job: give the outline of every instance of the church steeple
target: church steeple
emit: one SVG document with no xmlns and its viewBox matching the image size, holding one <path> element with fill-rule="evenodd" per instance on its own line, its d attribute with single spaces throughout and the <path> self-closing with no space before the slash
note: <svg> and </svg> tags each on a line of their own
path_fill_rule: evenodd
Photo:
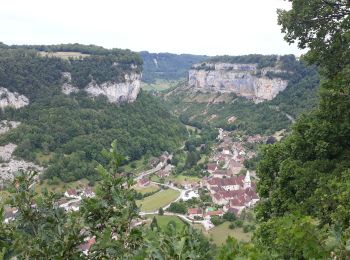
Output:
<svg viewBox="0 0 350 260">
<path fill-rule="evenodd" d="M 249 170 L 248 170 L 244 179 L 244 189 L 249 188 L 251 188 L 251 181 L 250 174 Z"/>
</svg>

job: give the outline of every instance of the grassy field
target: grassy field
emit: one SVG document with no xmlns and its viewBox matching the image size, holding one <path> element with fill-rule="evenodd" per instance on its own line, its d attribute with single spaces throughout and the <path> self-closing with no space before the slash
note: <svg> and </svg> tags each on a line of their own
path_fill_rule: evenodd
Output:
<svg viewBox="0 0 350 260">
<path fill-rule="evenodd" d="M 165 178 L 165 181 L 170 181 L 177 184 L 183 184 L 185 182 L 189 182 L 193 183 L 197 182 L 201 180 L 200 178 L 191 176 L 179 175 L 175 176 L 171 175 L 170 176 Z M 151 177 L 151 180 L 159 183 L 160 179 L 157 175 L 153 174 Z"/>
<path fill-rule="evenodd" d="M 202 225 L 195 225 L 195 227 L 202 231 L 204 235 L 208 237 L 208 238 L 212 238 L 213 242 L 217 245 L 221 245 L 226 242 L 226 239 L 230 236 L 238 240 L 239 241 L 245 242 L 249 242 L 251 239 L 252 234 L 251 232 L 245 233 L 243 232 L 243 228 L 236 228 L 231 230 L 229 227 L 230 223 L 228 222 L 224 222 L 223 224 L 219 225 L 208 231 L 205 231 Z"/>
<path fill-rule="evenodd" d="M 157 220 L 158 226 L 163 229 L 164 228 L 168 225 L 169 221 L 173 221 L 177 224 L 176 225 L 177 230 L 181 229 L 186 225 L 179 217 L 175 216 L 167 216 L 152 215 L 148 215 L 147 218 L 151 219 L 155 216 Z"/>
<path fill-rule="evenodd" d="M 56 57 L 64 59 L 86 57 L 90 56 L 90 54 L 85 54 L 78 52 L 46 52 L 42 51 L 38 53 L 43 56 Z"/>
<path fill-rule="evenodd" d="M 137 185 L 136 185 L 133 187 L 136 191 L 141 193 L 143 194 L 152 192 L 157 191 L 160 189 L 158 185 L 154 184 L 150 184 L 149 186 L 145 187 L 141 187 Z"/>
<path fill-rule="evenodd" d="M 124 171 L 128 172 L 139 173 L 146 170 L 150 169 L 149 165 L 148 164 L 144 164 L 144 159 L 143 156 L 140 160 L 136 160 L 131 162 L 128 164 L 124 166 L 123 165 Z M 136 166 L 136 168 L 131 167 L 132 164 L 135 164 Z"/>
<path fill-rule="evenodd" d="M 141 83 L 141 87 L 143 90 L 150 91 L 154 90 L 157 91 L 162 91 L 170 88 L 178 84 L 178 81 L 171 81 L 161 80 L 157 80 L 156 83 L 152 84 L 145 83 L 143 82 Z"/>
<path fill-rule="evenodd" d="M 142 200 L 139 200 L 136 202 L 138 206 L 141 206 L 141 211 L 150 212 L 158 210 L 161 207 L 163 207 L 167 205 L 174 200 L 179 196 L 179 192 L 171 189 L 166 189 L 168 190 L 162 190 L 153 195 L 147 197 Z"/>
<path fill-rule="evenodd" d="M 190 182 L 192 183 L 200 181 L 201 179 L 197 177 L 181 175 L 176 175 L 178 176 L 171 176 L 169 179 L 175 183 L 180 184 L 184 183 L 185 182 Z"/>
<path fill-rule="evenodd" d="M 51 185 L 47 183 L 47 180 L 44 181 L 40 184 L 36 184 L 35 187 L 35 191 L 39 193 L 40 193 L 42 189 L 46 188 L 49 191 L 57 193 L 63 193 L 68 189 L 75 188 L 80 188 L 84 187 L 88 185 L 88 180 L 86 179 L 82 179 L 77 181 L 66 183 L 59 181 L 59 183 L 57 184 Z"/>
</svg>

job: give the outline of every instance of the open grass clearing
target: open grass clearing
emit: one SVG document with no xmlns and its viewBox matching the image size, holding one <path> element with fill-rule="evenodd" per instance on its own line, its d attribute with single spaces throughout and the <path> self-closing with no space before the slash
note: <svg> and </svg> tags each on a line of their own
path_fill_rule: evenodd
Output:
<svg viewBox="0 0 350 260">
<path fill-rule="evenodd" d="M 82 188 L 87 186 L 89 182 L 87 179 L 83 179 L 76 181 L 67 183 L 60 181 L 54 184 L 49 184 L 47 180 L 45 180 L 40 183 L 35 184 L 35 191 L 39 193 L 43 190 L 41 189 L 46 189 L 51 192 L 60 193 L 64 193 L 66 190 L 74 188 L 75 189 Z"/>
<path fill-rule="evenodd" d="M 172 81 L 162 80 L 158 80 L 154 83 L 152 83 L 150 84 L 142 82 L 141 84 L 141 88 L 144 90 L 149 91 L 153 91 L 153 90 L 157 91 L 161 91 L 166 90 L 173 87 L 178 84 L 178 81 Z"/>
<path fill-rule="evenodd" d="M 180 194 L 178 191 L 171 189 L 165 189 L 167 190 L 162 190 L 156 193 L 141 200 L 136 201 L 137 205 L 141 207 L 141 211 L 146 212 L 152 212 L 157 210 L 160 208 L 165 206 L 169 204 L 177 198 Z"/>
<path fill-rule="evenodd" d="M 243 228 L 237 228 L 231 229 L 229 228 L 230 222 L 224 222 L 224 223 L 211 229 L 212 230 L 206 231 L 203 227 L 203 226 L 198 224 L 194 225 L 197 229 L 201 230 L 205 236 L 212 239 L 215 244 L 219 246 L 226 242 L 226 239 L 230 236 L 242 242 L 248 242 L 250 241 L 252 236 L 252 232 L 243 233 Z"/>
<path fill-rule="evenodd" d="M 64 59 L 75 58 L 82 58 L 90 56 L 90 54 L 84 54 L 80 52 L 50 52 L 40 51 L 39 53 L 41 56 L 56 57 Z"/>
<path fill-rule="evenodd" d="M 168 179 L 171 181 L 178 184 L 182 184 L 186 182 L 195 183 L 201 180 L 200 178 L 192 176 L 180 175 L 176 175 L 178 176 L 172 176 Z"/>
<path fill-rule="evenodd" d="M 158 191 L 160 189 L 158 185 L 154 184 L 151 184 L 145 187 L 142 187 L 138 185 L 136 185 L 133 187 L 136 191 L 141 193 L 142 194 Z"/>
<path fill-rule="evenodd" d="M 169 216 L 161 215 L 163 216 L 157 215 L 148 215 L 147 218 L 152 220 L 154 216 L 155 216 L 157 220 L 158 226 L 162 229 L 166 228 L 168 224 L 170 221 L 174 221 L 176 224 L 176 229 L 179 230 L 183 228 L 183 227 L 187 224 L 178 217 L 176 216 Z"/>
</svg>

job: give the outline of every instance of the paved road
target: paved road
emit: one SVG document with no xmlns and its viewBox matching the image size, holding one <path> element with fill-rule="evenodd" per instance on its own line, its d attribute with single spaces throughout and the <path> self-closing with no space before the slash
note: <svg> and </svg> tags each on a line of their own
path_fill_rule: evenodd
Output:
<svg viewBox="0 0 350 260">
<path fill-rule="evenodd" d="M 139 176 L 138 176 L 134 179 L 136 182 L 141 179 L 144 178 L 144 177 L 154 173 L 158 171 L 162 168 L 163 164 L 161 163 L 159 163 L 156 167 L 144 172 L 141 172 Z"/>
</svg>

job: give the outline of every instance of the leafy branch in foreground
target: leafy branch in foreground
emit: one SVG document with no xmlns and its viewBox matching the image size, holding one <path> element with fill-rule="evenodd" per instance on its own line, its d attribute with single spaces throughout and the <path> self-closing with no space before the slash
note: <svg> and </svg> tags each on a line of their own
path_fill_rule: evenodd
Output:
<svg viewBox="0 0 350 260">
<path fill-rule="evenodd" d="M 215 248 L 202 234 L 188 226 L 180 231 L 171 226 L 164 230 L 156 228 L 151 230 L 148 226 L 139 225 L 143 222 L 139 215 L 139 210 L 135 202 L 136 192 L 131 187 L 134 182 L 131 175 L 118 174 L 117 170 L 120 164 L 125 158 L 117 152 L 115 140 L 110 149 L 102 152 L 110 161 L 108 170 L 100 165 L 97 170 L 101 177 L 101 181 L 98 185 L 95 198 L 84 198 L 81 203 L 81 209 L 76 212 L 66 212 L 58 206 L 56 195 L 45 190 L 39 194 L 34 190 L 35 173 L 21 173 L 16 177 L 10 190 L 11 198 L 7 201 L 8 205 L 18 210 L 15 219 L 7 224 L 3 222 L 3 215 L 1 210 L 0 239 L 0 251 L 6 259 L 12 257 L 20 259 L 153 259 L 214 259 Z M 93 239 L 95 243 L 90 248 L 87 255 L 80 247 L 88 240 Z"/>
</svg>

